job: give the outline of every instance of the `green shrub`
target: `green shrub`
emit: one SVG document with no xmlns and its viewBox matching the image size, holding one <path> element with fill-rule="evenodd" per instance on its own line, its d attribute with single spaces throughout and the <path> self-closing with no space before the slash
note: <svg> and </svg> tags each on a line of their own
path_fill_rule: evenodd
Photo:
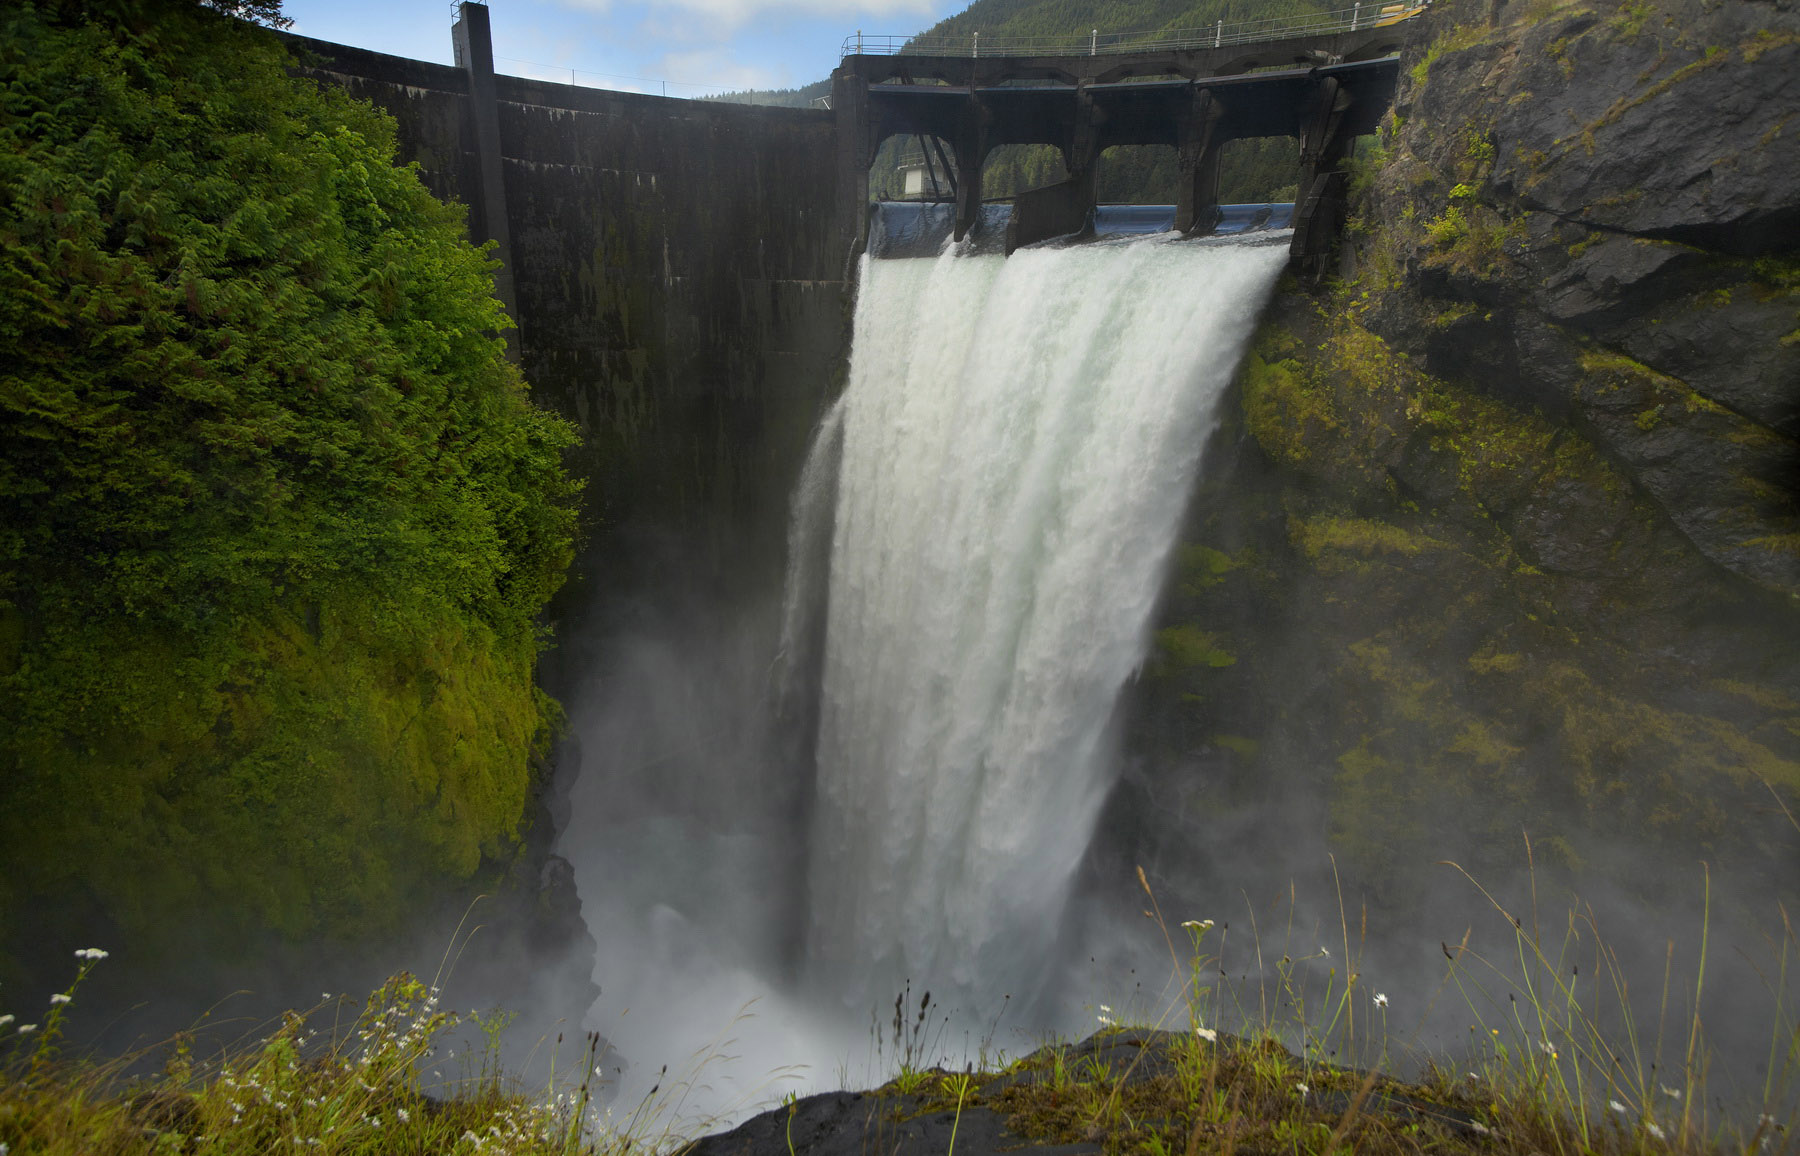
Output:
<svg viewBox="0 0 1800 1156">
<path fill-rule="evenodd" d="M 571 554 L 576 488 L 560 465 L 571 427 L 532 405 L 504 350 L 488 258 L 463 239 L 463 211 L 434 201 L 412 170 L 395 168 L 392 120 L 364 105 L 286 75 L 287 53 L 268 32 L 186 5 L 149 6 L 127 23 L 27 4 L 0 11 L 0 499 L 0 718 L 0 935 L 26 902 L 79 904 L 140 934 L 207 910 L 240 932 L 351 933 L 388 920 L 413 882 L 466 875 L 513 839 L 555 706 L 532 685 L 540 607 L 560 583 Z"/>
</svg>

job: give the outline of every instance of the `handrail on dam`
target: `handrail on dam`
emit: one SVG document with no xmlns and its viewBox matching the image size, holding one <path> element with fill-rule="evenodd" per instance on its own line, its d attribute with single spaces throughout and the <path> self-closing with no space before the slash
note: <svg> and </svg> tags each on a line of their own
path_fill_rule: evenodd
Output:
<svg viewBox="0 0 1800 1156">
<path fill-rule="evenodd" d="M 857 55 L 912 55 L 990 57 L 1046 56 L 1078 56 L 1200 49 L 1242 45 L 1299 36 L 1336 34 L 1391 26 L 1423 14 L 1430 0 L 1402 0 L 1386 4 L 1374 0 L 1331 12 L 1230 23 L 1220 21 L 1208 28 L 1101 34 L 1095 29 L 1086 37 L 984 36 L 979 32 L 964 36 L 866 36 L 860 32 L 845 38 L 839 58 Z"/>
</svg>

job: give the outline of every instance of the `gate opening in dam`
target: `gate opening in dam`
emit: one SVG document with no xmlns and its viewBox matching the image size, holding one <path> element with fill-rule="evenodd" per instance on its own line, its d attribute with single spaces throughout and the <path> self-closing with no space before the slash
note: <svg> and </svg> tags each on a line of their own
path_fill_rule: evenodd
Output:
<svg viewBox="0 0 1800 1156">
<path fill-rule="evenodd" d="M 1193 38 L 1100 50 L 1097 32 L 1086 52 L 1062 47 L 1046 51 L 975 40 L 964 53 L 937 42 L 850 40 L 834 77 L 831 105 L 838 127 L 838 193 L 847 212 L 869 201 L 869 169 L 884 141 L 897 136 L 915 139 L 921 186 L 955 205 L 954 236 L 959 240 L 980 223 L 984 167 L 994 150 L 1010 145 L 1049 145 L 1061 156 L 1063 179 L 1016 194 L 1006 228 L 1005 250 L 1092 228 L 1102 155 L 1119 146 L 1167 146 L 1176 151 L 1179 175 L 1171 227 L 1185 234 L 1213 233 L 1225 219 L 1219 193 L 1220 153 L 1230 142 L 1290 136 L 1300 144 L 1290 258 L 1302 274 L 1318 274 L 1345 214 L 1346 162 L 1354 138 L 1374 132 L 1393 99 L 1398 59 L 1414 9 L 1371 15 L 1365 28 L 1360 6 L 1344 21 L 1226 33 L 1221 25 L 1209 43 Z"/>
</svg>

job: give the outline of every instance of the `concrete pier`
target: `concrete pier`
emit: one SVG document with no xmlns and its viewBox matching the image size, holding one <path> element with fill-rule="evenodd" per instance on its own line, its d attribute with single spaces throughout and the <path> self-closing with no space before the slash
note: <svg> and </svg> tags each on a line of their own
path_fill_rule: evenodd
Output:
<svg viewBox="0 0 1800 1156">
<path fill-rule="evenodd" d="M 1353 137 L 1372 132 L 1391 103 L 1397 79 L 1397 58 L 1391 55 L 1408 29 L 1391 28 L 1250 46 L 1069 57 L 941 57 L 910 54 L 847 56 L 833 78 L 833 109 L 839 123 L 839 197 L 846 208 L 867 203 L 869 169 L 882 142 L 894 134 L 946 141 L 955 159 L 958 240 L 977 222 L 983 165 L 994 148 L 1014 144 L 1042 144 L 1060 150 L 1068 178 L 1017 196 L 1006 249 L 1083 230 L 1094 205 L 1094 173 L 1101 152 L 1116 145 L 1169 145 L 1178 151 L 1181 177 L 1176 227 L 1187 234 L 1209 233 L 1218 219 L 1219 150 L 1233 140 L 1278 136 L 1298 137 L 1302 146 L 1301 202 L 1293 248 L 1297 268 L 1316 273 L 1342 220 L 1343 164 Z"/>
</svg>

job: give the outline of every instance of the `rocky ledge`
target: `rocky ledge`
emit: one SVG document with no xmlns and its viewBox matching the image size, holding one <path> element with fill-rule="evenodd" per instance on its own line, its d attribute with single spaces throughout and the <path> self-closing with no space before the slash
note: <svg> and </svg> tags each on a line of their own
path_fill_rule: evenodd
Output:
<svg viewBox="0 0 1800 1156">
<path fill-rule="evenodd" d="M 1095 1156 L 1136 1152 L 1165 1153 L 1226 1149 L 1275 1150 L 1310 1132 L 1354 1145 L 1405 1135 L 1421 1145 L 1452 1148 L 1491 1138 L 1493 1113 L 1472 1087 L 1407 1085 L 1379 1074 L 1303 1060 L 1271 1040 L 1253 1041 L 1225 1034 L 1107 1029 L 1077 1044 L 1048 1045 L 996 1072 L 911 1071 L 872 1092 L 831 1092 L 805 1097 L 758 1115 L 728 1132 L 699 1139 L 687 1156 L 950 1156 L 981 1156 L 1022 1151 L 1038 1156 Z"/>
</svg>

